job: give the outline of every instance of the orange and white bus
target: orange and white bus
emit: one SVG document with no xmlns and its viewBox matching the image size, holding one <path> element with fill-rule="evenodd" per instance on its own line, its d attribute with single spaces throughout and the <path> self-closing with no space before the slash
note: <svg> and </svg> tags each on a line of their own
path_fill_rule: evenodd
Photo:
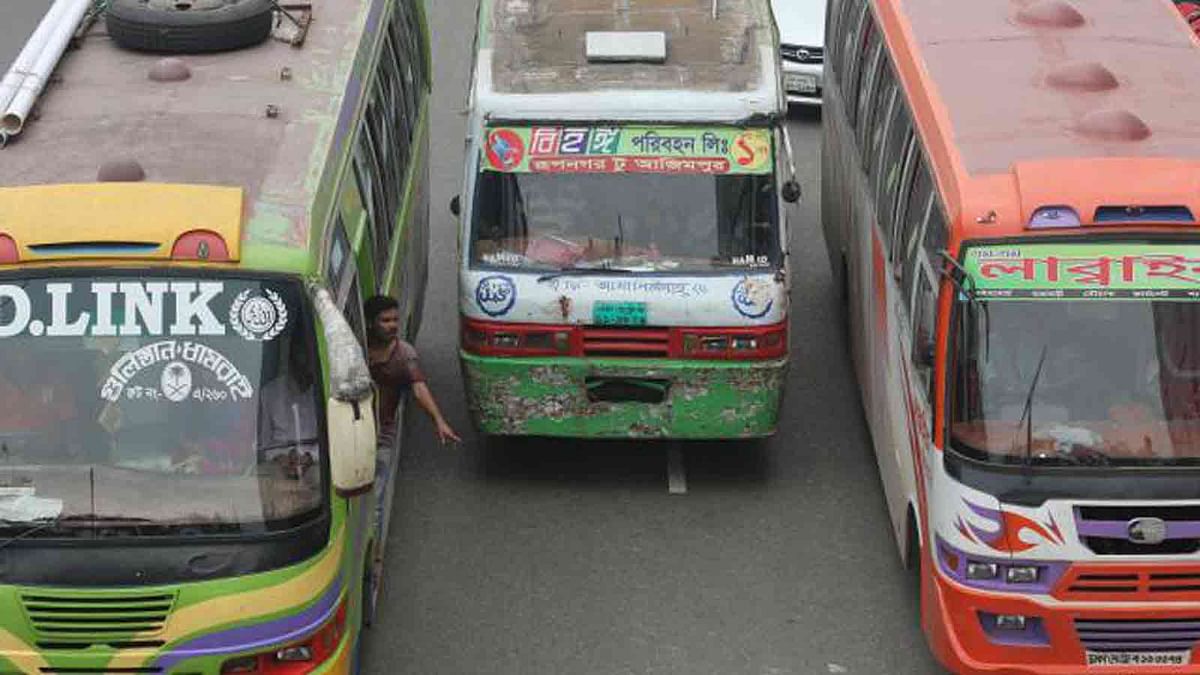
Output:
<svg viewBox="0 0 1200 675">
<path fill-rule="evenodd" d="M 905 562 L 920 571 L 922 626 L 941 663 L 959 673 L 1200 672 L 1200 434 L 1200 86 L 1200 44 L 1169 2 L 1161 0 L 972 0 L 830 0 L 822 176 L 823 225 L 837 287 L 843 291 L 854 360 L 892 523 Z"/>
</svg>

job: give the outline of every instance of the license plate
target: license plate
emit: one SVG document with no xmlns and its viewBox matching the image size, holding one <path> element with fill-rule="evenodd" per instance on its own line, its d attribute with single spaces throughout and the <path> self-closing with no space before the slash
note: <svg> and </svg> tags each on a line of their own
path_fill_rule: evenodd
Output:
<svg viewBox="0 0 1200 675">
<path fill-rule="evenodd" d="M 1165 667 L 1186 665 L 1190 663 L 1190 651 L 1150 652 L 1133 652 L 1129 651 L 1103 652 L 1087 651 L 1086 655 L 1088 667 L 1152 666 L 1161 666 Z"/>
<path fill-rule="evenodd" d="M 647 311 L 645 303 L 637 302 L 596 302 L 593 307 L 593 324 L 598 325 L 633 326 L 644 326 L 647 322 Z"/>
<path fill-rule="evenodd" d="M 812 75 L 797 73 L 785 73 L 785 87 L 788 91 L 792 91 L 802 93 L 815 93 L 817 89 L 816 77 Z"/>
</svg>

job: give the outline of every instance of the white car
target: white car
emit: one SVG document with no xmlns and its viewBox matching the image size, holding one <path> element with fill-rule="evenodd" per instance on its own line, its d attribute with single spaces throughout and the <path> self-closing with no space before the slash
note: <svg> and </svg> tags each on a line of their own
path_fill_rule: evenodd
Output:
<svg viewBox="0 0 1200 675">
<path fill-rule="evenodd" d="M 820 105 L 822 101 L 825 21 L 826 0 L 772 0 L 771 4 L 779 30 L 781 41 L 781 55 L 785 88 L 789 104 Z"/>
</svg>

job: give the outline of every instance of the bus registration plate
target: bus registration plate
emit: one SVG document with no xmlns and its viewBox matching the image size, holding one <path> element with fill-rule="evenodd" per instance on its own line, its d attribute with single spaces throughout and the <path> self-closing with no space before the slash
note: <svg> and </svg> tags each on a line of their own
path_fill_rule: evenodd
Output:
<svg viewBox="0 0 1200 675">
<path fill-rule="evenodd" d="M 1087 651 L 1086 655 L 1088 667 L 1151 666 L 1161 666 L 1165 667 L 1186 665 L 1190 663 L 1190 651 L 1142 652 L 1121 651 L 1105 652 Z"/>
<path fill-rule="evenodd" d="M 620 326 L 644 326 L 647 322 L 647 313 L 646 304 L 641 302 L 605 302 L 601 301 L 595 303 L 593 307 L 593 323 L 597 325 Z"/>
<path fill-rule="evenodd" d="M 785 88 L 790 92 L 795 92 L 803 94 L 811 94 L 817 91 L 816 77 L 812 75 L 800 73 L 785 73 Z"/>
</svg>

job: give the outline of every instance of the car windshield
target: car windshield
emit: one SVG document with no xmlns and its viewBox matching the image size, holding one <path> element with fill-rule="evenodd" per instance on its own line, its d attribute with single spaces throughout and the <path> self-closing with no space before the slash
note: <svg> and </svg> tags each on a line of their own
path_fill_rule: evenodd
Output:
<svg viewBox="0 0 1200 675">
<path fill-rule="evenodd" d="M 1110 299 L 1007 300 L 961 303 L 955 341 L 957 354 L 951 389 L 951 436 L 955 450 L 993 462 L 1041 465 L 1182 465 L 1200 463 L 1200 303 L 1186 300 Z"/>
<path fill-rule="evenodd" d="M 101 527 L 138 535 L 190 532 L 255 533 L 292 527 L 322 512 L 327 470 L 319 415 L 321 399 L 312 321 L 300 285 L 289 281 L 223 277 L 73 275 L 41 278 L 0 279 L 0 535 L 41 523 L 46 536 Z"/>
<path fill-rule="evenodd" d="M 703 272 L 732 268 L 772 268 L 780 264 L 777 198 L 773 178 L 770 174 L 717 176 L 700 174 L 530 174 L 481 171 L 478 178 L 473 219 L 471 265 L 542 270 L 581 268 L 612 268 L 654 272 Z"/>
</svg>

